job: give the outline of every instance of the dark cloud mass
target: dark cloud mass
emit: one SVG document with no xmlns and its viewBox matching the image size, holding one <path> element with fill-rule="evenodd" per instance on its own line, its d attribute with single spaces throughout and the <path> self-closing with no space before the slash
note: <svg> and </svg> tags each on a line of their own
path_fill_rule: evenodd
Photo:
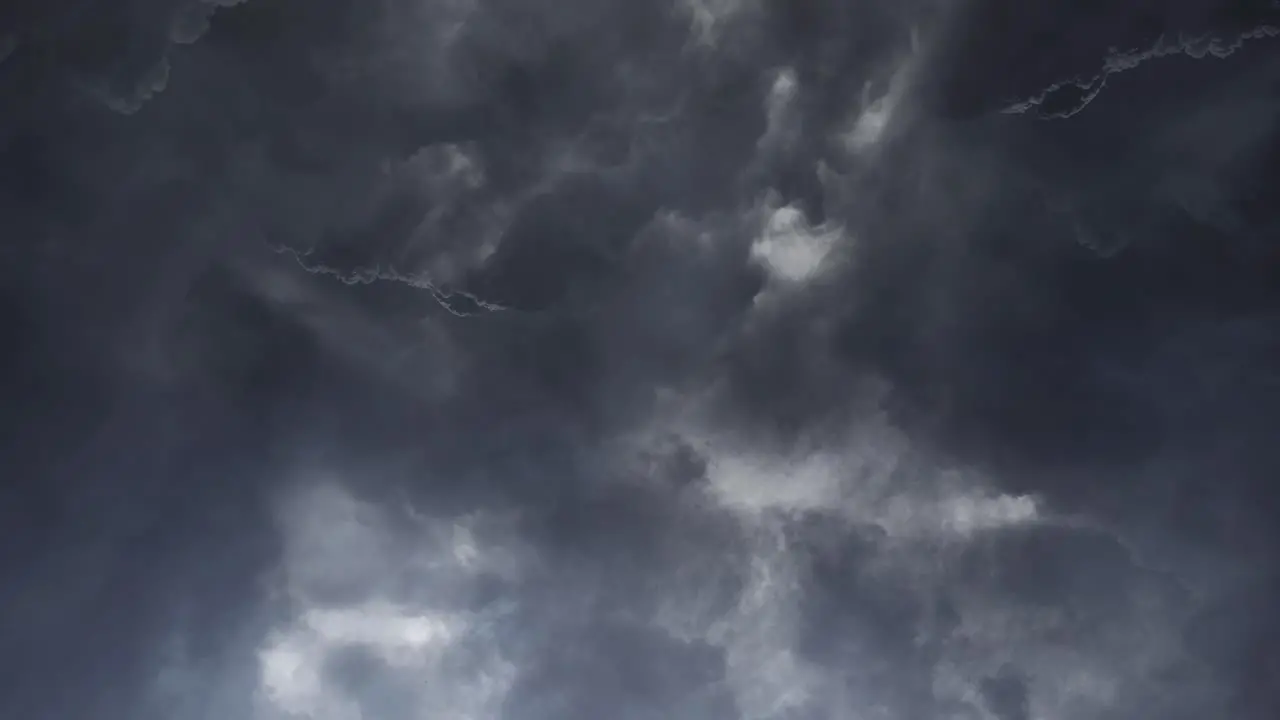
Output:
<svg viewBox="0 0 1280 720">
<path fill-rule="evenodd" d="M 1135 3 L 884 0 L 73 0 L 17 1 L 0 8 L 0 312 L 6 327 L 0 443 L 0 717 L 33 720 L 847 720 L 1264 720 L 1280 713 L 1280 531 L 1280 135 L 1280 12 L 1275 3 L 1150 0 Z"/>
</svg>

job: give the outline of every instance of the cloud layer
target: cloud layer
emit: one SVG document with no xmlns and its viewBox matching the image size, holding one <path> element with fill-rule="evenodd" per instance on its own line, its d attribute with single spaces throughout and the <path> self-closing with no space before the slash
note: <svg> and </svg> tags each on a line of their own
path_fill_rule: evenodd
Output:
<svg viewBox="0 0 1280 720">
<path fill-rule="evenodd" d="M 189 720 L 640 720 L 1271 718 L 1277 706 L 1275 530 L 1280 264 L 1277 249 L 1275 8 L 1175 1 L 1090 9 L 1069 4 L 705 0 L 532 3 L 503 0 L 183 0 L 82 3 L 0 10 L 0 189 L 6 239 L 1 303 L 12 337 L 4 351 L 3 522 L 0 717 Z"/>
</svg>

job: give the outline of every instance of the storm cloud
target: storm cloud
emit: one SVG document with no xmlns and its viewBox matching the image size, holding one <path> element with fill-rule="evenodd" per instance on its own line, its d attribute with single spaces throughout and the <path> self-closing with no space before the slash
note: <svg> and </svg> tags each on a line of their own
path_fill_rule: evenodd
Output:
<svg viewBox="0 0 1280 720">
<path fill-rule="evenodd" d="M 1276 571 L 1280 411 L 1279 31 L 1275 4 L 1161 0 L 1136 4 L 792 0 L 134 0 L 19 3 L 0 11 L 0 218 L 3 230 L 3 377 L 0 716 L 30 718 L 210 720 L 544 720 L 682 718 L 693 720 L 1077 720 L 1271 717 L 1280 706 Z"/>
</svg>

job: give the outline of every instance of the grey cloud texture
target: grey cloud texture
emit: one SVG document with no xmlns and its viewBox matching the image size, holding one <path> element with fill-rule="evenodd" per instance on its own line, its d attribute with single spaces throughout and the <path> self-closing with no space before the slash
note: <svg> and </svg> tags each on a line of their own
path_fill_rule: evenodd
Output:
<svg viewBox="0 0 1280 720">
<path fill-rule="evenodd" d="M 1267 9 L 1158 1 L 1139 8 L 749 0 L 543 3 L 435 0 L 85 3 L 5 11 L 0 79 L 0 202 L 9 241 L 1 302 L 15 341 L 6 352 L 5 523 L 0 716 L 188 720 L 585 720 L 598 718 L 980 720 L 1271 717 L 1276 706 L 1274 530 L 1277 414 L 1276 87 Z M 1057 111 L 1064 77 L 1093 95 Z"/>
</svg>

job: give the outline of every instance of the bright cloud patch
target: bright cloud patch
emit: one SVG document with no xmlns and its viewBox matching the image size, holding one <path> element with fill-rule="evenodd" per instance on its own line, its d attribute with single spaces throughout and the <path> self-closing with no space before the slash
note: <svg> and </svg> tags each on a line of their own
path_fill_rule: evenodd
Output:
<svg viewBox="0 0 1280 720">
<path fill-rule="evenodd" d="M 772 281 L 788 284 L 802 283 L 815 277 L 823 268 L 826 261 L 843 234 L 841 228 L 823 225 L 815 227 L 810 225 L 802 210 L 795 206 L 789 205 L 770 210 L 761 234 L 751 246 L 751 258 L 767 270 Z"/>
<path fill-rule="evenodd" d="M 856 526 L 875 528 L 891 539 L 964 538 L 980 532 L 1038 522 L 1041 513 L 1034 498 L 996 493 L 963 473 L 924 466 L 914 460 L 905 436 L 873 418 L 856 424 L 840 445 L 822 446 L 784 456 L 761 453 L 733 442 L 701 442 L 706 457 L 709 493 L 719 505 L 752 518 L 773 514 L 792 516 L 808 513 L 824 513 L 841 517 Z"/>
<path fill-rule="evenodd" d="M 1002 494 L 969 477 L 933 468 L 915 458 L 906 438 L 874 415 L 855 421 L 843 435 L 788 452 L 750 446 L 712 428 L 696 429 L 697 422 L 674 422 L 705 463 L 705 485 L 700 496 L 710 508 L 735 518 L 743 534 L 738 556 L 707 559 L 707 567 L 687 573 L 665 601 L 655 622 L 676 637 L 703 641 L 723 649 L 727 681 L 743 718 L 844 717 L 854 708 L 864 717 L 893 717 L 891 691 L 873 680 L 879 652 L 872 631 L 863 638 L 856 627 L 843 628 L 845 651 L 866 661 L 866 676 L 816 661 L 806 648 L 813 621 L 806 603 L 815 586 L 810 561 L 815 549 L 805 538 L 806 515 L 833 518 L 845 545 L 852 537 L 877 538 L 875 553 L 853 572 L 879 578 L 875 582 L 912 583 L 917 576 L 940 582 L 946 571 L 938 550 L 948 547 L 947 559 L 990 532 L 1035 525 L 1041 521 L 1041 511 L 1033 498 Z M 738 579 L 729 602 L 723 600 L 726 573 Z M 916 602 L 915 590 L 904 587 L 903 603 Z"/>
<path fill-rule="evenodd" d="M 878 143 L 885 131 L 893 115 L 898 100 L 891 92 L 868 102 L 866 95 L 869 85 L 864 91 L 864 106 L 845 139 L 846 146 L 853 151 L 861 151 Z"/>
<path fill-rule="evenodd" d="M 879 145 L 898 118 L 912 81 L 919 69 L 921 42 L 918 30 L 913 28 L 910 47 L 896 66 L 882 90 L 876 93 L 876 83 L 869 79 L 864 83 L 856 115 L 851 125 L 840 139 L 846 150 L 853 153 L 862 153 Z"/>
<path fill-rule="evenodd" d="M 376 712 L 387 718 L 413 718 L 425 716 L 492 717 L 514 676 L 513 668 L 490 656 L 475 675 L 463 676 L 450 669 L 466 652 L 467 636 L 474 632 L 471 618 L 419 612 L 383 604 L 372 604 L 339 610 L 310 610 L 269 639 L 259 654 L 263 718 L 303 717 L 318 720 L 340 720 L 365 718 Z"/>
<path fill-rule="evenodd" d="M 462 719 L 497 717 L 516 675 L 515 667 L 501 656 L 491 636 L 495 613 L 467 608 L 460 600 L 482 575 L 509 569 L 498 553 L 487 553 L 467 523 L 435 523 L 411 514 L 401 517 L 355 498 L 336 484 L 322 484 L 299 491 L 283 505 L 282 526 L 284 535 L 283 594 L 291 616 L 271 632 L 258 649 L 258 720 L 347 720 L 446 717 Z"/>
<path fill-rule="evenodd" d="M 765 100 L 766 131 L 758 142 L 758 147 L 764 152 L 783 152 L 793 147 L 800 137 L 799 116 L 795 104 L 800 92 L 799 79 L 794 69 L 785 68 L 777 72 Z"/>
<path fill-rule="evenodd" d="M 707 638 L 725 649 L 728 678 L 741 709 L 743 720 L 760 720 L 783 717 L 810 707 L 822 690 L 825 672 L 798 655 L 794 648 L 799 617 L 795 604 L 800 591 L 799 580 L 782 544 L 774 537 L 766 535 L 759 553 L 753 558 L 748 571 L 748 581 L 735 607 L 727 616 L 711 626 Z"/>
</svg>

